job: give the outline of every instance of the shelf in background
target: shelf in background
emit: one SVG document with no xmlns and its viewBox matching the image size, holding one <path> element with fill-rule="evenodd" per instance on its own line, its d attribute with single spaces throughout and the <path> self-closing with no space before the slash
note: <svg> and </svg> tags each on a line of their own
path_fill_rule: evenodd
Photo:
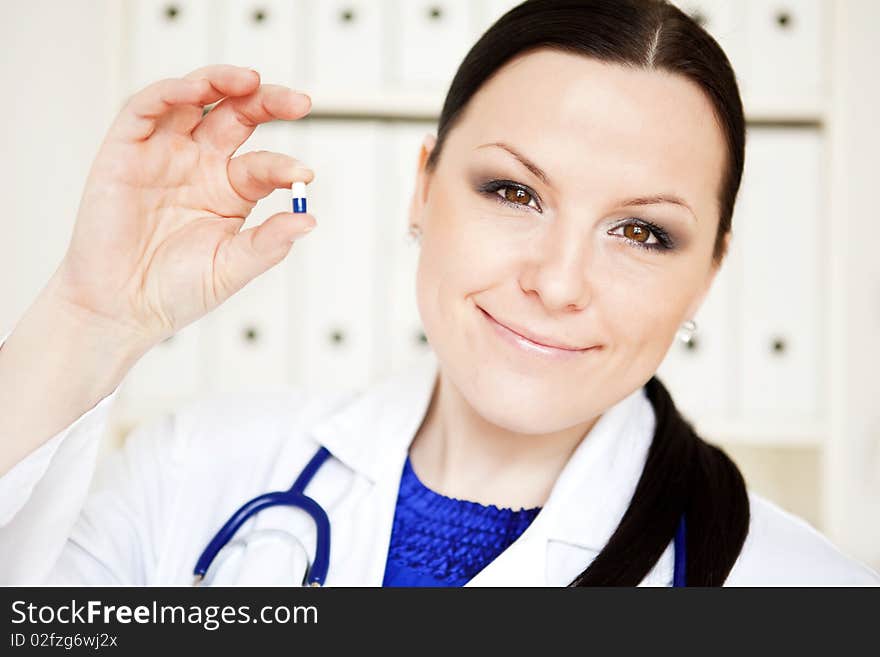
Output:
<svg viewBox="0 0 880 657">
<path fill-rule="evenodd" d="M 312 110 L 309 115 L 317 118 L 326 117 L 360 119 L 402 119 L 436 121 L 442 108 L 444 96 L 438 93 L 418 92 L 410 93 L 406 92 L 374 90 L 343 93 L 329 91 L 302 89 L 312 98 Z"/>
<path fill-rule="evenodd" d="M 333 118 L 437 121 L 442 107 L 446 92 L 378 90 L 350 91 L 343 93 L 331 90 L 303 89 L 312 99 L 312 110 L 309 116 L 316 118 Z M 744 97 L 747 122 L 752 124 L 797 125 L 821 125 L 826 119 L 826 108 L 820 98 L 787 99 L 783 102 L 767 98 L 754 98 Z"/>
<path fill-rule="evenodd" d="M 806 96 L 795 98 L 763 97 L 754 97 L 744 94 L 743 99 L 747 122 L 752 124 L 795 125 L 820 125 L 827 120 L 827 112 L 826 103 L 819 97 Z"/>
</svg>

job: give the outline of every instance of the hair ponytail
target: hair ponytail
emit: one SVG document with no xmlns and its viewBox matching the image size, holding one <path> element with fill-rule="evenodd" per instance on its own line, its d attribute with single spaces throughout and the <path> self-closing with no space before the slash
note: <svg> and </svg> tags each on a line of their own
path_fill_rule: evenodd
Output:
<svg viewBox="0 0 880 657">
<path fill-rule="evenodd" d="M 721 449 L 707 443 L 697 436 L 690 423 L 680 415 L 664 385 L 655 375 L 644 385 L 656 415 L 656 429 L 643 471 L 630 504 L 612 537 L 586 570 L 573 581 L 569 586 L 634 586 L 641 582 L 657 561 L 672 539 L 681 515 L 686 517 L 686 581 L 688 586 L 719 586 L 724 583 L 740 552 L 748 531 L 750 512 L 745 483 L 737 467 Z"/>
</svg>

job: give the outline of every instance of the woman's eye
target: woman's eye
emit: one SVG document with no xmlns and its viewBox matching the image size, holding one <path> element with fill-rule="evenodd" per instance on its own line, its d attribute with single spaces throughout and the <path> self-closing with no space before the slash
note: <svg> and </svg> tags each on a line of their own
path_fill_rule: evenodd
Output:
<svg viewBox="0 0 880 657">
<path fill-rule="evenodd" d="M 661 228 L 644 223 L 628 222 L 617 227 L 608 233 L 621 235 L 638 247 L 655 250 L 667 250 L 671 248 L 671 242 L 668 236 Z M 622 230 L 622 233 L 613 233 L 618 230 Z"/>
<path fill-rule="evenodd" d="M 509 186 L 500 188 L 497 191 L 506 201 L 515 205 L 520 205 L 529 206 L 534 199 L 532 195 L 524 189 Z M 536 205 L 534 209 L 538 209 Z"/>
<path fill-rule="evenodd" d="M 535 194 L 531 192 L 528 188 L 506 180 L 494 180 L 480 186 L 479 191 L 490 195 L 495 199 L 504 204 L 524 209 L 529 207 L 540 212 L 542 211 Z"/>
<path fill-rule="evenodd" d="M 631 223 L 622 226 L 624 236 L 634 241 L 644 244 L 659 243 L 659 241 L 649 228 L 636 224 Z M 654 241 L 650 241 L 652 237 Z"/>
</svg>

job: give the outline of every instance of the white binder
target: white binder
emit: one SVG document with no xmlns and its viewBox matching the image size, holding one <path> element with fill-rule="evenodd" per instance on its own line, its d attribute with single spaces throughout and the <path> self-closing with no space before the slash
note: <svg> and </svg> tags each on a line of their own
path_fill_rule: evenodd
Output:
<svg viewBox="0 0 880 657">
<path fill-rule="evenodd" d="M 256 69 L 261 75 L 262 83 L 280 84 L 302 91 L 305 67 L 300 54 L 302 47 L 301 41 L 307 32 L 306 15 L 302 3 L 280 0 L 257 1 L 253 0 L 226 0 L 223 15 L 223 62 Z"/>
<path fill-rule="evenodd" d="M 425 358 L 431 350 L 424 331 L 418 309 L 416 293 L 416 276 L 420 248 L 408 236 L 410 204 L 413 196 L 421 142 L 426 134 L 437 134 L 434 122 L 394 124 L 383 131 L 382 141 L 389 146 L 383 155 L 385 162 L 381 167 L 391 172 L 386 178 L 387 212 L 380 214 L 379 221 L 383 224 L 381 247 L 384 285 L 382 291 L 386 297 L 383 304 L 388 309 L 379 322 L 385 326 L 382 333 L 386 338 L 389 359 L 385 364 L 393 371 L 404 369 Z"/>
<path fill-rule="evenodd" d="M 740 310 L 742 356 L 741 395 L 744 415 L 753 420 L 790 420 L 803 423 L 821 419 L 823 411 L 821 394 L 825 368 L 822 346 L 822 310 L 826 305 L 824 282 L 827 278 L 824 257 L 820 247 L 822 233 L 829 230 L 822 187 L 822 134 L 812 129 L 751 128 L 747 142 L 744 181 L 734 228 L 738 234 L 734 253 L 742 270 Z"/>
<path fill-rule="evenodd" d="M 396 47 L 393 59 L 393 85 L 408 90 L 424 89 L 428 90 L 445 89 L 451 81 L 456 69 L 472 44 L 475 36 L 478 13 L 474 3 L 467 0 L 404 0 L 393 3 L 394 9 L 392 33 Z"/>
<path fill-rule="evenodd" d="M 128 61 L 128 74 L 125 80 L 128 93 L 133 93 L 154 82 L 168 77 L 179 78 L 194 70 L 213 63 L 218 51 L 215 39 L 217 25 L 211 8 L 216 5 L 208 0 L 134 0 L 126 5 L 128 26 L 126 38 Z"/>
<path fill-rule="evenodd" d="M 768 2 L 764 0 L 749 0 L 745 5 L 749 46 L 747 64 L 743 71 L 743 87 L 747 105 L 792 111 L 821 109 L 826 95 L 825 82 L 827 7 L 821 0 L 790 0 L 784 3 Z"/>
<path fill-rule="evenodd" d="M 307 36 L 298 52 L 302 58 L 308 61 L 307 84 L 318 95 L 325 90 L 331 94 L 345 90 L 362 89 L 371 91 L 383 84 L 387 69 L 385 51 L 385 35 L 383 31 L 383 2 L 372 0 L 313 0 L 307 4 L 310 18 Z"/>
<path fill-rule="evenodd" d="M 291 359 L 291 348 L 296 342 L 289 325 L 288 298 L 287 294 L 288 266 L 296 254 L 296 243 L 284 261 L 254 279 L 205 318 L 210 327 L 211 351 L 212 356 L 206 364 L 208 372 L 207 382 L 210 389 L 220 391 L 249 390 L 281 385 L 289 380 L 288 364 Z M 291 122 L 276 121 L 258 126 L 251 138 L 240 147 L 236 155 L 258 150 L 262 150 L 284 153 L 297 157 L 290 147 Z M 259 201 L 241 229 L 247 230 L 259 224 L 277 212 L 290 212 L 290 189 L 278 189 Z"/>
<path fill-rule="evenodd" d="M 376 318 L 388 310 L 376 303 L 376 245 L 384 243 L 386 236 L 378 234 L 375 219 L 378 213 L 388 211 L 377 191 L 378 182 L 387 174 L 378 167 L 380 147 L 378 123 L 373 121 L 309 120 L 309 161 L 317 175 L 309 190 L 309 205 L 319 225 L 297 247 L 306 268 L 306 280 L 296 283 L 304 293 L 305 304 L 292 310 L 292 320 L 305 328 L 301 356 L 305 383 L 310 387 L 329 391 L 349 389 L 367 384 L 373 376 L 377 345 L 386 338 L 376 333 Z"/>
</svg>

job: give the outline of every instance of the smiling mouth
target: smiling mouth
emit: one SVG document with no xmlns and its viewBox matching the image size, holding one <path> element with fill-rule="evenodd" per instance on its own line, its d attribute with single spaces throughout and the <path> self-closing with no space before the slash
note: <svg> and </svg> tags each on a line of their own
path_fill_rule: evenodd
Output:
<svg viewBox="0 0 880 657">
<path fill-rule="evenodd" d="M 571 348 L 546 344 L 539 342 L 520 333 L 495 319 L 492 315 L 479 306 L 477 307 L 485 316 L 489 321 L 500 327 L 503 331 L 507 331 L 514 336 L 519 339 L 542 350 L 547 350 L 564 353 L 573 354 L 588 351 L 594 347 L 580 348 Z"/>
</svg>

